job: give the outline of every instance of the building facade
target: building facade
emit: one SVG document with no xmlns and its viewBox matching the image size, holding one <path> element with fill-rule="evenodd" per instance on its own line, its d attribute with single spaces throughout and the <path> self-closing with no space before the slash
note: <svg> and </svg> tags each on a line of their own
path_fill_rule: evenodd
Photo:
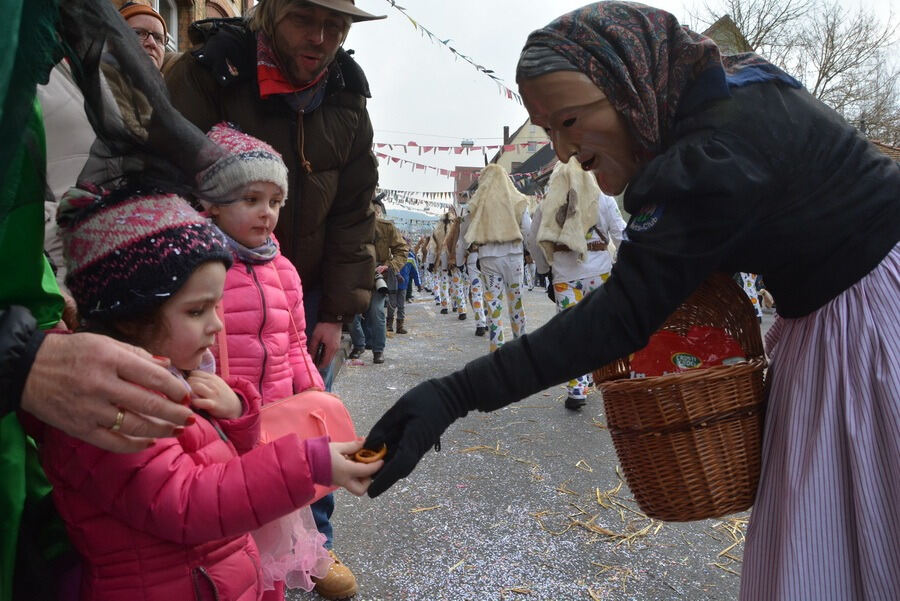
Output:
<svg viewBox="0 0 900 601">
<path fill-rule="evenodd" d="M 169 52 L 183 52 L 190 48 L 187 32 L 189 24 L 198 20 L 209 18 L 223 18 L 241 16 L 254 4 L 256 0 L 138 0 L 138 2 L 152 7 L 165 19 L 169 35 Z M 117 8 L 129 0 L 111 0 Z"/>
</svg>

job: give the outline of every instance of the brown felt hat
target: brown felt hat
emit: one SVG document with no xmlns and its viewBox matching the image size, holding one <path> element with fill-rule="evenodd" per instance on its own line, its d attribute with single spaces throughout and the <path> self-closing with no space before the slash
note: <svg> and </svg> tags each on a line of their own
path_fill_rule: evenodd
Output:
<svg viewBox="0 0 900 601">
<path fill-rule="evenodd" d="M 310 4 L 318 6 L 340 13 L 351 16 L 353 22 L 376 20 L 386 18 L 386 15 L 377 16 L 357 8 L 354 0 L 305 0 Z"/>
<path fill-rule="evenodd" d="M 119 8 L 119 12 L 126 21 L 132 17 L 140 14 L 151 16 L 159 20 L 163 27 L 164 32 L 168 38 L 167 26 L 162 16 L 150 6 L 134 2 L 127 2 Z"/>
</svg>

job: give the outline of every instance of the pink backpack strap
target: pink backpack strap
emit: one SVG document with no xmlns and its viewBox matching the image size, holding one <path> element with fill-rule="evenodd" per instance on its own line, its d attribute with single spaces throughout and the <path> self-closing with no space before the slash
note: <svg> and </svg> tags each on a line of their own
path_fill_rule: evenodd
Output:
<svg viewBox="0 0 900 601">
<path fill-rule="evenodd" d="M 229 363 L 227 345 L 227 339 L 225 327 L 225 319 L 224 315 L 223 300 L 215 305 L 216 313 L 222 323 L 222 328 L 216 335 L 218 343 L 219 357 L 219 371 L 222 378 L 226 380 L 229 376 Z"/>
</svg>

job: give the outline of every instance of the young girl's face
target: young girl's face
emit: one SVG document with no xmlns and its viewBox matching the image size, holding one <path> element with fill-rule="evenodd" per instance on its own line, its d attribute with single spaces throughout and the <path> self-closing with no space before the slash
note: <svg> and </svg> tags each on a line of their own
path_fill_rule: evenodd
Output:
<svg viewBox="0 0 900 601">
<path fill-rule="evenodd" d="M 222 329 L 223 325 L 216 314 L 215 305 L 222 297 L 224 288 L 226 269 L 224 264 L 218 261 L 210 261 L 199 266 L 175 295 L 162 305 L 159 317 L 161 326 L 151 340 L 145 342 L 143 346 L 152 354 L 170 358 L 172 365 L 181 370 L 188 371 L 199 367 L 203 354 L 215 343 L 215 334 Z"/>
<path fill-rule="evenodd" d="M 254 248 L 264 244 L 272 233 L 277 223 L 280 210 L 284 203 L 284 197 L 279 186 L 269 182 L 253 182 L 245 188 L 240 200 L 226 205 L 211 205 L 208 212 L 218 227 L 236 241 L 248 248 Z"/>
</svg>

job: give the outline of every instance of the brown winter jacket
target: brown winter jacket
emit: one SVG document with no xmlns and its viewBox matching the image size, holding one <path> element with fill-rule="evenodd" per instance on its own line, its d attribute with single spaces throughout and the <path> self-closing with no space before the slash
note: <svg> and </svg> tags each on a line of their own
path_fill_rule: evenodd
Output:
<svg viewBox="0 0 900 601">
<path fill-rule="evenodd" d="M 380 218 L 376 220 L 375 248 L 376 264 L 381 265 L 386 265 L 392 268 L 395 274 L 400 272 L 407 260 L 409 247 L 405 241 L 391 221 Z"/>
<path fill-rule="evenodd" d="M 377 180 L 377 163 L 371 151 L 373 132 L 365 101 L 370 96 L 367 81 L 359 65 L 341 48 L 329 70 L 324 99 L 320 107 L 298 119 L 298 114 L 280 97 L 260 99 L 256 74 L 256 37 L 241 19 L 210 19 L 192 24 L 190 33 L 195 49 L 179 58 L 167 69 L 166 80 L 175 107 L 205 132 L 221 120 L 234 123 L 244 132 L 264 140 L 282 154 L 289 171 L 288 201 L 282 209 L 276 233 L 283 254 L 296 266 L 306 291 L 322 289 L 322 297 L 318 316 L 318 321 L 346 322 L 367 309 L 372 291 L 374 216 L 370 203 Z M 307 174 L 302 165 L 303 156 L 311 164 L 312 172 Z"/>
</svg>

